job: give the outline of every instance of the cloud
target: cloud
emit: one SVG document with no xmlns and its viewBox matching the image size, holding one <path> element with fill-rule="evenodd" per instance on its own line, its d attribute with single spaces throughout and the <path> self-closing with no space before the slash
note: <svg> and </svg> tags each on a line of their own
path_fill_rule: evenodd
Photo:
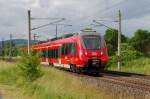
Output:
<svg viewBox="0 0 150 99">
<path fill-rule="evenodd" d="M 119 8 L 122 12 L 124 22 L 123 23 L 123 30 L 124 34 L 129 36 L 133 34 L 132 32 L 133 32 L 138 28 L 143 28 L 150 29 L 148 28 L 150 24 L 148 23 L 147 19 L 149 19 L 150 13 L 150 6 L 149 8 L 150 1 L 148 0 L 6 0 L 0 0 L 0 37 L 5 37 L 6 39 L 9 37 L 9 33 L 13 33 L 15 35 L 23 35 L 27 34 L 28 30 L 27 31 L 28 26 L 27 21 L 27 10 L 30 9 L 32 17 L 44 17 L 42 18 L 51 17 L 51 18 L 58 17 L 63 17 L 67 19 L 67 20 L 63 22 L 61 23 L 71 24 L 74 26 L 70 27 L 58 27 L 59 31 L 58 31 L 60 36 L 61 35 L 65 32 L 71 32 L 80 31 L 83 27 L 88 25 L 91 24 L 93 19 L 105 19 L 116 20 L 117 18 Z M 41 35 L 45 35 L 43 38 L 48 36 L 51 37 L 55 35 L 55 27 L 53 26 L 48 26 L 32 32 Z M 43 21 L 39 20 L 33 20 L 32 23 L 32 28 L 35 27 L 51 22 L 53 21 L 51 20 L 47 20 Z M 113 27 L 117 28 L 117 24 L 104 23 L 112 27 Z M 104 33 L 105 28 L 98 27 L 100 28 L 96 28 L 99 32 L 103 32 Z M 143 24 L 145 25 L 141 25 L 141 23 Z"/>
</svg>

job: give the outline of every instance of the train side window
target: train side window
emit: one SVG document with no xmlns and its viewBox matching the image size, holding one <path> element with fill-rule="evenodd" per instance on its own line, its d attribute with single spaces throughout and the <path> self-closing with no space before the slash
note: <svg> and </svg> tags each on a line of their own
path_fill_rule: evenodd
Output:
<svg viewBox="0 0 150 99">
<path fill-rule="evenodd" d="M 67 45 L 66 54 L 71 54 L 72 44 L 73 43 L 68 43 Z"/>
<path fill-rule="evenodd" d="M 65 45 L 64 53 L 65 55 L 70 54 L 71 48 L 71 43 L 68 43 L 66 44 Z"/>
<path fill-rule="evenodd" d="M 51 50 L 48 50 L 48 58 L 51 58 Z"/>
<path fill-rule="evenodd" d="M 55 58 L 58 58 L 58 49 L 55 49 Z"/>
<path fill-rule="evenodd" d="M 42 52 L 42 57 L 44 58 L 45 57 L 44 50 Z"/>
<path fill-rule="evenodd" d="M 54 58 L 55 54 L 54 49 L 52 49 L 52 58 Z"/>
<path fill-rule="evenodd" d="M 49 50 L 48 51 L 48 56 L 49 58 L 53 58 L 53 50 L 51 49 Z"/>
<path fill-rule="evenodd" d="M 63 44 L 61 48 L 61 51 L 62 55 L 72 54 L 76 54 L 76 43 L 70 43 L 66 44 Z"/>
<path fill-rule="evenodd" d="M 47 57 L 47 50 L 43 50 L 42 53 L 43 51 L 42 55 L 44 59 L 45 58 Z"/>
<path fill-rule="evenodd" d="M 66 48 L 66 44 L 63 44 L 61 48 L 61 54 L 64 55 L 65 53 Z"/>
<path fill-rule="evenodd" d="M 71 47 L 70 54 L 76 54 L 76 43 L 71 43 Z"/>
<path fill-rule="evenodd" d="M 54 54 L 53 58 L 56 58 L 56 50 L 54 48 L 53 52 L 54 50 Z"/>
<path fill-rule="evenodd" d="M 67 55 L 68 53 L 68 48 L 69 48 L 68 44 L 65 44 L 65 50 L 64 54 Z"/>
<path fill-rule="evenodd" d="M 51 58 L 58 58 L 58 49 L 52 49 L 48 51 L 48 57 Z"/>
</svg>

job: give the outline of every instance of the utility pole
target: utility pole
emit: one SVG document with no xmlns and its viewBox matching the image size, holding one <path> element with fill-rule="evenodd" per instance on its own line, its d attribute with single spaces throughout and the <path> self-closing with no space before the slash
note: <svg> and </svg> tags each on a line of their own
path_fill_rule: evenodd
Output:
<svg viewBox="0 0 150 99">
<path fill-rule="evenodd" d="M 118 71 L 120 71 L 121 61 L 121 11 L 119 9 L 119 17 L 118 24 L 119 22 L 118 33 Z"/>
<path fill-rule="evenodd" d="M 39 37 L 39 36 L 34 33 L 34 37 L 33 35 L 34 39 L 34 44 L 37 44 L 35 42 L 37 37 L 37 41 Z"/>
<path fill-rule="evenodd" d="M 2 60 L 4 60 L 4 54 L 5 56 L 4 50 L 4 46 L 5 48 L 4 43 L 4 38 L 2 38 Z"/>
<path fill-rule="evenodd" d="M 51 25 L 56 25 L 56 40 L 58 37 L 58 26 L 71 26 L 73 25 L 65 24 L 53 24 Z"/>
<path fill-rule="evenodd" d="M 30 54 L 31 50 L 31 12 L 32 11 L 28 10 L 28 54 Z"/>
<path fill-rule="evenodd" d="M 0 55 L 2 59 L 3 53 L 3 38 L 2 37 L 1 42 L 0 46 L 1 44 L 0 49 Z"/>
<path fill-rule="evenodd" d="M 34 43 L 36 39 L 36 35 L 35 32 L 33 38 L 34 36 Z"/>
<path fill-rule="evenodd" d="M 12 58 L 12 34 L 10 34 L 10 40 L 9 44 L 10 42 L 9 49 L 9 60 L 13 59 Z"/>
<path fill-rule="evenodd" d="M 57 38 L 57 30 L 58 28 L 56 23 L 56 25 L 56 40 Z"/>
</svg>

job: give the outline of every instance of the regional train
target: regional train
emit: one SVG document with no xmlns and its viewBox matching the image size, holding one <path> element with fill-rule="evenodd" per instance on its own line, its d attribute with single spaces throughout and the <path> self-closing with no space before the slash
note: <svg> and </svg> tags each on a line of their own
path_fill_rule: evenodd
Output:
<svg viewBox="0 0 150 99">
<path fill-rule="evenodd" d="M 38 52 L 38 51 L 42 53 L 41 62 L 49 64 L 51 66 L 59 67 L 68 69 L 72 71 L 73 72 L 80 73 L 82 72 L 99 73 L 102 69 L 103 71 L 108 62 L 108 57 L 106 44 L 104 39 L 100 34 L 95 31 L 91 29 L 84 29 L 79 33 L 67 34 L 61 37 L 52 39 L 50 41 L 36 45 L 32 46 L 32 51 L 34 52 Z"/>
</svg>

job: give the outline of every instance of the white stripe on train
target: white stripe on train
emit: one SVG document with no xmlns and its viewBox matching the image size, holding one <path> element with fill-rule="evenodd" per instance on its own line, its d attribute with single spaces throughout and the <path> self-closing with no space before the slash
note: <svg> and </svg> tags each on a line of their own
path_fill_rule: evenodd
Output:
<svg viewBox="0 0 150 99">
<path fill-rule="evenodd" d="M 57 67 L 70 68 L 70 65 L 68 64 L 62 64 L 54 63 L 54 66 Z M 45 65 L 49 65 L 49 63 L 47 62 L 41 62 L 41 64 Z"/>
</svg>

